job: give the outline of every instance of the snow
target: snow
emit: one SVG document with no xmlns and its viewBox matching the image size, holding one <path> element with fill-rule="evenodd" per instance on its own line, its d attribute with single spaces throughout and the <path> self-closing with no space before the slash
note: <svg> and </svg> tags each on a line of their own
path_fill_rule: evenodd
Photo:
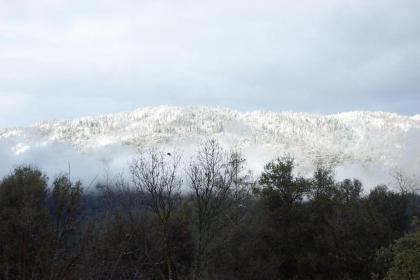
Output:
<svg viewBox="0 0 420 280">
<path fill-rule="evenodd" d="M 30 127 L 7 129 L 0 130 L 0 154 L 4 159 L 0 165 L 0 175 L 4 175 L 12 165 L 27 160 L 35 164 L 43 164 L 35 156 L 40 153 L 33 153 L 33 149 L 42 149 L 43 156 L 48 156 L 50 163 L 55 161 L 66 164 L 70 158 L 77 158 L 81 155 L 94 163 L 99 162 L 107 168 L 114 162 L 123 163 L 139 149 L 178 147 L 195 150 L 198 143 L 207 137 L 214 137 L 228 148 L 234 147 L 243 150 L 251 168 L 261 170 L 263 164 L 274 157 L 287 154 L 295 157 L 303 170 L 310 170 L 315 165 L 320 163 L 337 166 L 356 165 L 369 168 L 379 165 L 385 170 L 396 167 L 418 169 L 420 165 L 420 115 L 409 117 L 383 112 L 349 112 L 329 115 L 289 112 L 273 112 L 263 111 L 241 112 L 226 108 L 200 107 L 179 107 L 162 106 L 141 108 L 134 111 L 93 117 L 86 117 L 74 120 L 61 120 L 38 123 Z M 66 153 L 57 153 L 57 147 L 66 147 Z"/>
</svg>

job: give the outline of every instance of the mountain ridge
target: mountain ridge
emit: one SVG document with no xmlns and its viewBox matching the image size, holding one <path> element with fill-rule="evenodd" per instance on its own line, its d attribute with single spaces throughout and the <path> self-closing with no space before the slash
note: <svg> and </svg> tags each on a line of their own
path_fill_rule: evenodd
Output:
<svg viewBox="0 0 420 280">
<path fill-rule="evenodd" d="M 356 164 L 367 166 L 378 163 L 390 168 L 405 165 L 420 166 L 420 114 L 409 117 L 387 112 L 356 111 L 325 115 L 300 112 L 283 112 L 261 111 L 242 112 L 223 107 L 186 106 L 188 107 L 161 106 L 139 108 L 132 111 L 68 120 L 43 121 L 28 127 L 0 129 L 0 148 L 6 157 L 24 160 L 30 156 L 32 150 L 42 149 L 47 154 L 50 147 L 61 145 L 69 146 L 74 152 L 97 158 L 102 162 L 112 162 L 119 157 L 118 153 L 123 150 L 126 155 L 141 149 L 160 147 L 180 147 L 184 149 L 190 149 L 206 138 L 212 137 L 217 139 L 226 147 L 234 147 L 239 149 L 261 166 L 263 161 L 287 154 L 296 158 L 298 164 L 309 167 L 322 163 L 331 165 Z"/>
</svg>

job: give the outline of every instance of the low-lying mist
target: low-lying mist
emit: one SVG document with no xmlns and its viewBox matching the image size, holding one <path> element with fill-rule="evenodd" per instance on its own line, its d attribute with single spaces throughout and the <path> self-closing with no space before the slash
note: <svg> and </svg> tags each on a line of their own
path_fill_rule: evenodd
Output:
<svg viewBox="0 0 420 280">
<path fill-rule="evenodd" d="M 10 173 L 13 168 L 20 165 L 32 165 L 38 167 L 51 178 L 63 172 L 70 172 L 72 178 L 81 180 L 85 186 L 91 186 L 117 176 L 129 176 L 127 171 L 132 160 L 143 152 L 128 145 L 116 145 L 99 147 L 88 151 L 81 151 L 69 144 L 61 143 L 55 143 L 47 145 L 38 145 L 24 148 L 20 151 L 16 151 L 16 145 L 10 141 L 0 139 L 0 176 L 2 177 Z M 420 149 L 420 145 L 413 141 L 405 151 L 406 155 L 401 156 L 402 160 L 395 166 L 390 166 L 380 162 L 361 163 L 357 162 L 348 162 L 338 165 L 327 163 L 319 163 L 333 168 L 337 179 L 354 178 L 360 179 L 364 184 L 364 189 L 367 191 L 379 184 L 393 185 L 393 174 L 398 171 L 402 171 L 408 176 L 413 177 L 419 166 L 415 164 L 415 152 Z M 265 164 L 278 157 L 294 155 L 288 153 L 274 150 L 270 147 L 258 146 L 249 146 L 240 151 L 246 160 L 246 167 L 257 177 L 263 170 Z M 183 165 L 187 165 L 189 161 L 194 155 L 199 146 L 199 142 L 194 144 L 177 146 L 167 146 L 159 145 L 154 149 L 166 152 L 171 152 L 175 150 L 182 155 Z M 306 162 L 303 158 L 296 158 L 296 172 L 307 177 L 311 176 L 316 164 Z M 235 148 L 225 144 L 224 147 L 227 151 Z"/>
</svg>

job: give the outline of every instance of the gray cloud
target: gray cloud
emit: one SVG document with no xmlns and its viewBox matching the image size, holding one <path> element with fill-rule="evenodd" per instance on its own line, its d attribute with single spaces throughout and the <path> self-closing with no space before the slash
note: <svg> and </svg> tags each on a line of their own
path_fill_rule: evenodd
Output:
<svg viewBox="0 0 420 280">
<path fill-rule="evenodd" d="M 305 111 L 325 113 L 354 110 L 382 110 L 408 114 L 419 114 L 420 98 L 420 23 L 418 17 L 420 2 L 416 0 L 396 1 L 323 0 L 319 1 L 238 0 L 172 1 L 163 0 L 85 1 L 18 0 L 14 1 L 0 0 L 0 126 L 24 125 L 44 119 L 62 118 L 132 109 L 139 106 L 167 104 L 176 105 L 221 105 L 243 110 L 258 109 Z"/>
</svg>

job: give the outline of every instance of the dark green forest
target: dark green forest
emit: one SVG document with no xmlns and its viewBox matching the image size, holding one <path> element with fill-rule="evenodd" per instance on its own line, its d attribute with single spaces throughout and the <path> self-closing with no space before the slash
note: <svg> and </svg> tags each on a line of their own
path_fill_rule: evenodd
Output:
<svg viewBox="0 0 420 280">
<path fill-rule="evenodd" d="M 317 167 L 310 178 L 299 176 L 293 158 L 279 158 L 266 164 L 263 173 L 256 177 L 246 170 L 246 162 L 239 152 L 223 150 L 215 140 L 208 140 L 200 146 L 195 156 L 186 162 L 178 153 L 154 152 L 140 154 L 129 165 L 129 176 L 119 176 L 95 185 L 72 181 L 69 171 L 50 179 L 37 167 L 24 165 L 16 167 L 0 181 L 0 279 L 251 279 L 420 279 L 420 198 L 416 193 L 416 186 L 399 173 L 396 177 L 396 186 L 379 185 L 366 192 L 361 181 L 356 179 L 336 180 L 333 169 L 323 166 Z"/>
</svg>

